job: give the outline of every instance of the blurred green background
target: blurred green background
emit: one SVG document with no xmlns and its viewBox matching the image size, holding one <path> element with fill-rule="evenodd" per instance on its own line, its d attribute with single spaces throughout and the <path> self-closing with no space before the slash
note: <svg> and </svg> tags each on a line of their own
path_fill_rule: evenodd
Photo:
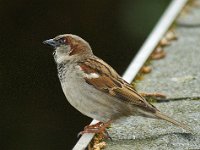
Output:
<svg viewBox="0 0 200 150">
<path fill-rule="evenodd" d="M 171 0 L 106 0 L 102 1 L 94 0 L 48 0 L 44 1 L 38 0 L 31 0 L 27 1 L 23 0 L 1 0 L 0 5 L 0 97 L 0 150 L 44 150 L 71 149 L 77 140 L 77 133 L 82 130 L 84 126 L 90 123 L 91 119 L 81 114 L 71 106 L 68 103 L 61 89 L 52 55 L 52 50 L 43 45 L 42 41 L 53 37 L 59 34 L 68 33 L 76 34 L 82 37 L 90 43 L 95 54 L 105 60 L 121 74 L 122 74 L 158 20 Z"/>
</svg>

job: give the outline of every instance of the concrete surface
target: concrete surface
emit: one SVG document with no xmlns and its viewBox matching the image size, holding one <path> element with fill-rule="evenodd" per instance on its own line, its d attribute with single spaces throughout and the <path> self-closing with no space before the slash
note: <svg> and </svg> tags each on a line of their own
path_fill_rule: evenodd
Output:
<svg viewBox="0 0 200 150">
<path fill-rule="evenodd" d="M 175 31 L 177 35 L 178 39 L 172 42 L 170 46 L 164 48 L 167 54 L 166 58 L 150 62 L 154 70 L 150 73 L 144 76 L 144 79 L 137 84 L 136 87 L 138 91 L 147 92 L 158 92 L 166 94 L 168 98 L 183 98 L 179 101 L 172 101 L 164 103 L 153 103 L 162 112 L 175 119 L 185 123 L 192 128 L 194 132 L 193 134 L 189 134 L 185 131 L 165 121 L 150 119 L 139 117 L 133 117 L 125 118 L 111 126 L 113 127 L 108 131 L 113 140 L 107 140 L 107 145 L 106 150 L 135 150 L 148 149 L 155 150 L 178 149 L 182 150 L 187 149 L 200 149 L 200 98 L 192 101 L 192 97 L 200 97 L 200 26 L 200 7 L 196 6 L 193 6 L 188 12 L 177 19 L 177 25 Z M 200 5 L 200 0 L 196 3 Z"/>
</svg>

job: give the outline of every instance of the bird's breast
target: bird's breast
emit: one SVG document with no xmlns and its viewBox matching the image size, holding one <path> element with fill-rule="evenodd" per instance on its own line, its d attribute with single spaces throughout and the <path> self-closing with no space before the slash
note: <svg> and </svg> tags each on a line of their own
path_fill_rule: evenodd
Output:
<svg viewBox="0 0 200 150">
<path fill-rule="evenodd" d="M 85 82 L 85 80 L 81 72 L 77 70 L 76 71 L 77 67 L 73 67 L 69 66 L 68 67 L 64 66 L 59 66 L 58 70 L 59 74 L 59 77 L 63 91 L 66 97 L 70 104 L 78 110 L 85 115 L 97 120 L 105 122 L 111 119 L 114 119 L 119 117 L 124 114 L 123 113 L 121 107 L 124 111 L 125 104 L 124 106 L 120 101 L 113 97 L 103 92 L 98 90 L 94 87 Z"/>
</svg>

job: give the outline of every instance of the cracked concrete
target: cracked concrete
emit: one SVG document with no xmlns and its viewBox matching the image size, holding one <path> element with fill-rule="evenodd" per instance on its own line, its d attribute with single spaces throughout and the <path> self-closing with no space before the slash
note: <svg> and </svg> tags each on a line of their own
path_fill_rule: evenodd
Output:
<svg viewBox="0 0 200 150">
<path fill-rule="evenodd" d="M 155 106 L 164 113 L 181 122 L 185 123 L 193 129 L 193 134 L 189 134 L 185 131 L 165 121 L 150 119 L 139 117 L 134 117 L 124 118 L 111 126 L 108 132 L 114 141 L 107 140 L 107 145 L 106 150 L 114 150 L 151 149 L 155 150 L 159 149 L 178 149 L 182 150 L 187 149 L 200 149 L 200 99 L 192 100 L 187 97 L 200 97 L 200 26 L 195 26 L 199 23 L 200 17 L 200 7 L 193 6 L 187 13 L 178 18 L 175 31 L 177 35 L 178 39 L 172 42 L 170 46 L 164 48 L 167 54 L 166 58 L 150 62 L 153 69 L 151 73 L 144 75 L 144 79 L 138 82 L 136 86 L 138 91 L 147 92 L 159 92 L 167 95 L 168 98 L 184 98 L 179 101 L 172 101 L 164 103 L 154 103 Z M 200 0 L 195 1 L 200 6 Z"/>
</svg>

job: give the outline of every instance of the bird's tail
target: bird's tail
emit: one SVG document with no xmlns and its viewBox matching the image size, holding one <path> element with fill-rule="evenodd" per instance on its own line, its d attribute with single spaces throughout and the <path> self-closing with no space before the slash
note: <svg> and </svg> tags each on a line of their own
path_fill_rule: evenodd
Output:
<svg viewBox="0 0 200 150">
<path fill-rule="evenodd" d="M 182 128 L 191 133 L 193 132 L 191 128 L 190 128 L 186 125 L 175 120 L 163 114 L 159 111 L 156 111 L 154 115 L 156 116 L 156 118 L 160 119 L 165 120 L 173 124 Z"/>
</svg>

